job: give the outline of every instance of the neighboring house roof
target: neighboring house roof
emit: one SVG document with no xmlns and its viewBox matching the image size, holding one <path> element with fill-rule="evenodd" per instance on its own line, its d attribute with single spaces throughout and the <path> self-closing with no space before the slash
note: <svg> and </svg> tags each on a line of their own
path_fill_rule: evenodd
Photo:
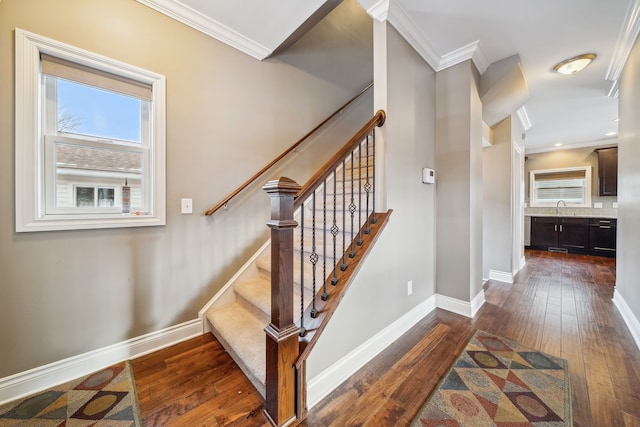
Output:
<svg viewBox="0 0 640 427">
<path fill-rule="evenodd" d="M 78 169 L 85 170 L 133 173 L 142 174 L 142 155 L 139 153 L 80 146 L 65 144 L 56 144 L 57 166 L 69 169 Z"/>
</svg>

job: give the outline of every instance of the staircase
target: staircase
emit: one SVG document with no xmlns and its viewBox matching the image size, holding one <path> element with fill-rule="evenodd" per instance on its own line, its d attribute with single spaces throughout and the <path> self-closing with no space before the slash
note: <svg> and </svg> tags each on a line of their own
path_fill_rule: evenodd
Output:
<svg viewBox="0 0 640 427">
<path fill-rule="evenodd" d="M 200 312 L 205 329 L 214 334 L 265 399 L 265 413 L 272 424 L 280 427 L 306 417 L 306 361 L 364 260 L 389 218 L 391 211 L 378 214 L 374 212 L 376 188 L 375 128 L 384 125 L 386 114 L 381 109 L 332 157 L 302 186 L 286 177 L 270 181 L 263 187 L 271 202 L 271 218 L 264 221 L 271 230 L 271 241 L 265 244 Z M 212 214 L 300 144 L 300 140 L 208 212 Z"/>
<path fill-rule="evenodd" d="M 358 240 L 358 232 L 373 211 L 373 198 L 370 193 L 367 201 L 365 185 L 373 179 L 373 153 L 360 155 L 358 148 L 354 153 L 353 162 L 349 157 L 315 192 L 315 205 L 312 197 L 295 212 L 295 219 L 300 225 L 294 231 L 294 322 L 299 326 L 303 311 L 308 311 L 314 298 L 314 281 L 316 294 L 321 295 L 324 282 L 335 273 L 334 238 L 330 228 L 335 224 L 339 229 L 335 239 L 335 252 L 338 264 L 336 268 L 340 269 L 340 257 L 349 255 L 351 243 Z M 261 394 L 265 397 L 266 360 L 265 327 L 270 323 L 271 307 L 271 245 L 267 243 L 220 292 L 214 299 L 206 311 L 207 325 Z M 351 227 L 352 215 L 348 209 L 352 196 L 355 207 L 353 218 L 353 232 Z M 319 259 L 314 267 L 311 260 L 314 246 Z M 304 306 L 299 305 L 304 299 Z M 334 199 L 336 211 L 334 216 Z M 306 318 L 302 323 L 310 321 Z"/>
</svg>

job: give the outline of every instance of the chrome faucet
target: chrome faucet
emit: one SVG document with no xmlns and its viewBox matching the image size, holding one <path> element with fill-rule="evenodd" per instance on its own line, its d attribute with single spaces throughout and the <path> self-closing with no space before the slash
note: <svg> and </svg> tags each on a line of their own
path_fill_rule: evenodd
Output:
<svg viewBox="0 0 640 427">
<path fill-rule="evenodd" d="M 559 216 L 560 210 L 560 203 L 562 203 L 564 207 L 566 207 L 566 203 L 561 199 L 562 200 L 558 200 L 556 207 L 556 215 Z"/>
</svg>

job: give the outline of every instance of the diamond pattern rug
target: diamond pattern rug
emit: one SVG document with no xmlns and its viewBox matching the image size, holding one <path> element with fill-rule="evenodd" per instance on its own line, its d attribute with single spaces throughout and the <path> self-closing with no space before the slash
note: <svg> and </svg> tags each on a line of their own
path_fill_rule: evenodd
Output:
<svg viewBox="0 0 640 427">
<path fill-rule="evenodd" d="M 141 426 L 135 385 L 129 361 L 126 361 L 109 367 L 89 375 L 24 398 L 0 406 L 0 427 L 26 426 L 51 427 L 122 427 Z"/>
<path fill-rule="evenodd" d="M 567 361 L 522 346 L 513 341 L 483 332 L 477 331 L 445 377 L 414 420 L 411 426 L 432 427 L 526 427 L 557 427 L 572 426 L 572 418 L 569 375 Z"/>
</svg>

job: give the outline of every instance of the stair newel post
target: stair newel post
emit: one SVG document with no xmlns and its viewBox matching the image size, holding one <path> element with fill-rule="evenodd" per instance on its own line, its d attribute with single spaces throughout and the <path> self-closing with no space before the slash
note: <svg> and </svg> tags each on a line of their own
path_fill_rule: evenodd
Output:
<svg viewBox="0 0 640 427">
<path fill-rule="evenodd" d="M 271 423 L 277 426 L 284 426 L 295 420 L 296 374 L 294 364 L 299 354 L 298 334 L 300 329 L 294 324 L 293 309 L 294 284 L 293 279 L 293 233 L 297 223 L 294 219 L 294 199 L 301 186 L 289 178 L 283 177 L 277 180 L 269 181 L 263 188 L 271 197 L 271 219 L 267 224 L 271 229 L 271 323 L 265 328 L 266 336 L 266 412 Z"/>
</svg>

